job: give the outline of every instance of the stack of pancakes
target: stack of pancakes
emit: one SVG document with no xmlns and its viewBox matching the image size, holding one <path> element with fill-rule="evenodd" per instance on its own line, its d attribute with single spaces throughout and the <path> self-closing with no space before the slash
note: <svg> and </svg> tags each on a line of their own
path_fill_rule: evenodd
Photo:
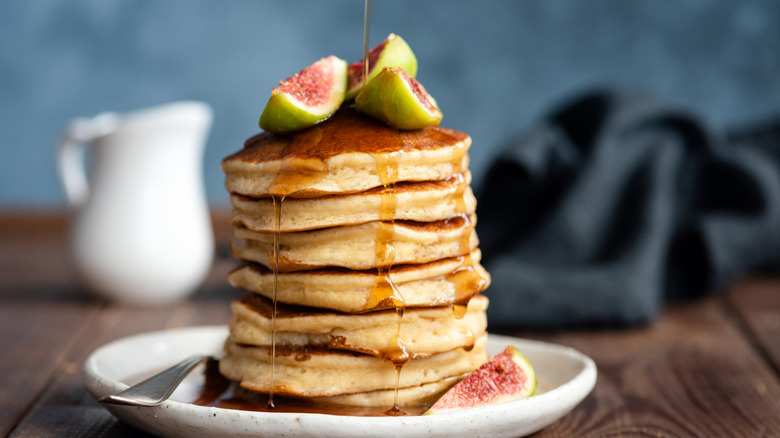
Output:
<svg viewBox="0 0 780 438">
<path fill-rule="evenodd" d="M 489 276 L 479 264 L 480 253 L 474 228 L 476 201 L 471 190 L 467 151 L 472 140 L 465 134 L 436 126 L 414 131 L 397 131 L 346 106 L 325 123 L 288 135 L 263 133 L 247 140 L 244 149 L 224 159 L 222 164 L 231 198 L 235 231 L 234 255 L 246 263 L 228 276 L 231 285 L 252 293 L 233 303 L 233 316 L 220 372 L 250 391 L 301 397 L 337 404 L 390 407 L 434 399 L 464 375 L 488 360 L 485 351 L 487 298 L 478 294 L 489 285 Z"/>
</svg>

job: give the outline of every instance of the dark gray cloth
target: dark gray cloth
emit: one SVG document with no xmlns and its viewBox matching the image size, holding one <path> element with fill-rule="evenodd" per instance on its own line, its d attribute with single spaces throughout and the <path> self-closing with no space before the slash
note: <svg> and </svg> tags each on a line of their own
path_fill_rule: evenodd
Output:
<svg viewBox="0 0 780 438">
<path fill-rule="evenodd" d="M 666 300 L 689 298 L 717 292 L 746 272 L 780 267 L 780 122 L 730 136 L 711 130 L 694 115 L 653 99 L 629 91 L 595 91 L 571 102 L 510 143 L 504 153 L 493 163 L 478 195 L 478 228 L 485 265 L 494 280 L 486 294 L 492 299 L 488 314 L 491 328 L 546 328 L 591 325 L 635 325 L 653 320 Z"/>
</svg>

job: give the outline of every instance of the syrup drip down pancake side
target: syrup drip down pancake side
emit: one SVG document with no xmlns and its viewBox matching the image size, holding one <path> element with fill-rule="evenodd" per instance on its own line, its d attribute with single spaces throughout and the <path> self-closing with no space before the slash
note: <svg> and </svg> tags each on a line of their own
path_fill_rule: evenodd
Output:
<svg viewBox="0 0 780 438">
<path fill-rule="evenodd" d="M 490 280 L 489 275 L 479 263 L 481 253 L 477 249 L 468 256 L 455 257 L 422 264 L 393 266 L 388 273 L 390 280 L 404 299 L 406 307 L 436 307 L 467 303 L 470 298 L 488 288 Z M 331 268 L 306 271 L 279 273 L 275 279 L 278 283 L 277 298 L 282 303 L 329 309 L 356 314 L 374 310 L 383 310 L 397 307 L 391 302 L 381 302 L 373 306 L 371 300 L 376 284 L 377 270 L 361 271 Z M 273 271 L 260 265 L 249 264 L 243 266 L 229 273 L 228 280 L 236 288 L 262 295 L 270 299 L 274 278 Z"/>
<path fill-rule="evenodd" d="M 229 192 L 254 197 L 265 197 L 276 194 L 291 197 L 320 197 L 325 195 L 353 193 L 403 181 L 433 181 L 446 180 L 467 170 L 469 161 L 467 151 L 472 141 L 468 135 L 441 127 L 429 127 L 416 131 L 398 131 L 370 118 L 363 116 L 353 108 L 344 107 L 327 122 L 290 135 L 263 133 L 248 139 L 244 148 L 223 160 L 222 168 L 226 176 L 225 184 Z M 394 168 L 389 176 L 375 164 L 389 154 L 394 155 Z"/>
<path fill-rule="evenodd" d="M 449 306 L 406 309 L 399 330 L 397 314 L 392 310 L 373 312 L 357 315 L 285 305 L 277 306 L 275 333 L 277 346 L 294 348 L 323 347 L 330 349 L 355 351 L 378 357 L 385 357 L 401 342 L 412 358 L 424 357 L 458 348 L 471 349 L 477 337 L 485 332 L 487 324 L 485 313 L 488 302 L 486 297 L 477 294 L 468 304 L 466 313 L 458 319 Z M 266 347 L 271 345 L 273 333 L 272 315 L 273 309 L 271 301 L 254 293 L 234 302 L 232 307 L 234 318 L 230 325 L 230 339 L 239 344 Z"/>
<path fill-rule="evenodd" d="M 400 264 L 422 264 L 442 259 L 464 255 L 477 248 L 478 239 L 474 228 L 477 216 L 461 216 L 434 222 L 422 222 L 404 221 L 384 222 L 376 221 L 358 225 L 333 227 L 308 231 L 281 233 L 279 237 L 279 253 L 275 256 L 274 237 L 273 233 L 259 233 L 239 226 L 235 230 L 236 242 L 233 246 L 233 253 L 236 258 L 273 268 L 272 260 L 278 255 L 278 272 L 286 272 L 317 269 L 329 266 L 342 267 L 355 270 L 363 270 L 384 266 Z M 376 247 L 385 236 L 390 236 L 394 250 L 389 258 L 377 256 Z"/>
</svg>

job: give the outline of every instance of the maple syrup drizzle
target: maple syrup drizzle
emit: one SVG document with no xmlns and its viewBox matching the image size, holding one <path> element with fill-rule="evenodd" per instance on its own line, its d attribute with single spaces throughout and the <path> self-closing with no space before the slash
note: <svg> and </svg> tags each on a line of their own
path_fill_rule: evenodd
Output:
<svg viewBox="0 0 780 438">
<path fill-rule="evenodd" d="M 405 362 L 402 363 L 394 363 L 394 365 L 396 376 L 395 388 L 394 401 L 392 408 L 384 412 L 385 415 L 392 416 L 402 416 L 408 414 L 398 406 L 398 389 L 400 385 L 400 374 L 403 366 Z"/>
<path fill-rule="evenodd" d="M 476 338 L 473 333 L 469 330 L 466 334 L 469 339 L 468 343 L 462 347 L 464 351 L 469 352 L 473 349 L 476 339 Z"/>
<path fill-rule="evenodd" d="M 311 181 L 318 179 L 327 170 L 324 162 L 317 160 L 303 160 L 293 155 L 288 154 L 288 150 L 295 148 L 297 144 L 311 142 L 318 144 L 322 137 L 321 127 L 310 128 L 304 135 L 295 135 L 283 152 L 281 166 L 269 188 L 274 209 L 273 228 L 273 249 L 272 314 L 271 359 L 270 368 L 268 401 L 266 405 L 266 410 L 273 410 L 277 408 L 274 401 L 276 342 L 276 330 L 279 262 L 282 213 L 282 207 L 285 197 L 307 187 Z"/>
<path fill-rule="evenodd" d="M 371 0 L 365 0 L 364 7 L 364 27 L 363 50 L 363 86 L 365 86 L 368 77 L 369 67 L 368 50 L 369 44 L 370 14 L 370 10 Z"/>
<path fill-rule="evenodd" d="M 306 158 L 301 152 L 297 153 L 293 151 L 305 150 L 308 145 L 318 146 L 323 138 L 322 127 L 318 125 L 293 135 L 282 153 L 280 168 L 269 188 L 269 195 L 274 196 L 287 196 L 308 188 L 323 177 L 327 172 L 327 167 L 324 160 Z"/>
<path fill-rule="evenodd" d="M 369 297 L 368 308 L 388 307 L 403 308 L 405 303 L 403 298 L 393 282 L 390 275 L 395 256 L 395 249 L 393 244 L 394 236 L 394 224 L 397 202 L 394 178 L 398 170 L 398 161 L 395 154 L 389 153 L 375 154 L 378 175 L 383 187 L 381 198 L 379 213 L 380 220 L 378 224 L 375 247 L 375 262 L 378 267 L 374 286 Z"/>
<path fill-rule="evenodd" d="M 470 231 L 460 237 L 459 247 L 460 252 L 464 254 L 462 262 L 460 266 L 445 277 L 453 286 L 456 291 L 456 297 L 465 292 L 484 289 L 487 279 L 482 276 L 475 268 L 475 263 L 471 255 L 471 238 L 472 232 Z M 471 298 L 471 294 L 467 292 L 467 298 L 463 299 L 456 299 L 452 306 L 453 316 L 457 319 L 462 319 L 468 313 L 468 305 Z M 472 351 L 476 338 L 469 329 L 466 334 L 469 339 L 469 343 L 463 347 L 464 351 Z M 470 230 L 474 229 L 470 216 L 464 212 L 458 215 L 465 221 L 465 226 Z M 457 211 L 462 212 L 467 211 L 462 195 L 457 198 Z"/>
<path fill-rule="evenodd" d="M 464 317 L 466 315 L 467 311 L 467 304 L 460 303 L 456 303 L 452 305 L 453 313 L 455 317 L 455 318 L 460 319 Z"/>
<path fill-rule="evenodd" d="M 446 275 L 446 280 L 452 284 L 456 292 L 456 297 L 467 291 L 482 290 L 487 281 L 475 267 L 475 262 L 471 254 L 471 232 L 467 232 L 460 238 L 459 247 L 460 251 L 463 255 L 463 261 L 459 267 L 452 272 Z M 467 228 L 473 229 L 473 225 L 470 217 L 467 212 L 467 208 L 464 195 L 468 185 L 463 183 L 462 173 L 459 177 L 461 180 L 454 197 L 457 215 L 463 219 Z M 452 306 L 453 314 L 457 319 L 463 318 L 467 312 L 468 303 L 472 294 L 468 293 L 466 299 L 456 298 L 456 301 Z"/>
<path fill-rule="evenodd" d="M 378 175 L 383 187 L 379 213 L 380 219 L 376 237 L 375 250 L 375 261 L 378 267 L 374 285 L 369 296 L 368 308 L 395 307 L 397 315 L 397 328 L 395 336 L 395 347 L 387 351 L 381 352 L 383 358 L 393 363 L 396 373 L 396 379 L 394 391 L 394 403 L 392 408 L 385 413 L 389 415 L 403 415 L 407 414 L 398 406 L 398 392 L 400 384 L 400 375 L 402 367 L 410 358 L 401 336 L 401 330 L 405 304 L 404 298 L 393 282 L 390 274 L 395 257 L 394 240 L 394 225 L 397 203 L 395 181 L 398 171 L 398 163 L 397 152 L 375 154 Z"/>
<path fill-rule="evenodd" d="M 281 208 L 284 197 L 271 196 L 274 207 L 274 235 L 273 264 L 272 308 L 272 328 L 271 351 L 271 363 L 269 396 L 266 409 L 275 409 L 274 398 L 275 370 L 276 342 L 277 296 L 278 288 L 278 268 L 280 239 Z"/>
</svg>

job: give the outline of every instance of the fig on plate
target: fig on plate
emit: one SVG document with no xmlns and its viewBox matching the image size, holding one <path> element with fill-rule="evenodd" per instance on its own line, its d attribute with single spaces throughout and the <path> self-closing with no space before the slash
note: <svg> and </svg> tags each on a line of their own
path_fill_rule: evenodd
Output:
<svg viewBox="0 0 780 438">
<path fill-rule="evenodd" d="M 325 120 L 335 113 L 344 101 L 347 82 L 347 66 L 346 61 L 333 56 L 321 59 L 292 77 L 280 83 L 279 87 L 273 89 L 272 94 L 259 120 L 259 125 L 263 130 L 280 133 L 290 132 L 314 125 Z"/>
<path fill-rule="evenodd" d="M 346 94 L 346 101 L 354 98 L 361 90 L 363 86 L 369 82 L 381 72 L 386 67 L 399 67 L 404 69 L 410 76 L 415 77 L 417 72 L 417 59 L 408 44 L 399 36 L 391 33 L 386 40 L 381 43 L 368 52 L 367 56 L 368 60 L 368 76 L 364 82 L 364 71 L 363 60 L 350 64 L 348 68 L 348 88 Z"/>
<path fill-rule="evenodd" d="M 536 391 L 537 381 L 533 368 L 527 359 L 513 346 L 507 346 L 503 352 L 493 357 L 493 359 L 471 373 L 445 393 L 425 414 L 433 414 L 515 400 L 531 396 Z"/>
<path fill-rule="evenodd" d="M 420 129 L 429 126 L 435 126 L 439 124 L 442 118 L 442 114 L 436 104 L 435 100 L 427 93 L 422 85 L 400 68 L 391 68 L 385 67 L 374 79 L 369 82 L 355 99 L 355 106 L 363 112 L 397 129 L 408 130 Z"/>
</svg>

